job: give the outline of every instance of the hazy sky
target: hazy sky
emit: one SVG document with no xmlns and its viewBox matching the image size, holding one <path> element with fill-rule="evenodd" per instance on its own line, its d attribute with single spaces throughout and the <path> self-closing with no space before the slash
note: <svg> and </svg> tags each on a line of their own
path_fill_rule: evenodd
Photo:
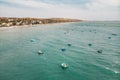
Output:
<svg viewBox="0 0 120 80">
<path fill-rule="evenodd" d="M 83 19 L 92 20 L 120 20 L 120 0 L 0 0 L 0 17 L 40 17 L 45 18 L 56 17 L 73 18 Z"/>
</svg>

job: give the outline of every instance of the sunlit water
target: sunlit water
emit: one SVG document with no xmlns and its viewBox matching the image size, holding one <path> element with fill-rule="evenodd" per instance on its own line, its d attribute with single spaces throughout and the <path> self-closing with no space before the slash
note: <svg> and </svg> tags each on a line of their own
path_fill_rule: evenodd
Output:
<svg viewBox="0 0 120 80">
<path fill-rule="evenodd" d="M 81 22 L 79 23 L 73 23 L 57 24 L 39 25 L 31 27 L 22 27 L 3 30 L 0 30 L 0 80 L 120 80 L 120 22 Z M 69 67 L 66 69 L 62 69 L 60 65 L 64 62 L 68 64 Z M 38 50 L 40 50 L 45 54 L 38 55 Z M 102 50 L 102 53 L 98 53 L 97 50 Z M 62 48 L 66 49 L 66 51 L 61 51 Z M 68 44 L 72 44 L 69 47 Z M 91 43 L 91 46 L 87 45 Z"/>
</svg>

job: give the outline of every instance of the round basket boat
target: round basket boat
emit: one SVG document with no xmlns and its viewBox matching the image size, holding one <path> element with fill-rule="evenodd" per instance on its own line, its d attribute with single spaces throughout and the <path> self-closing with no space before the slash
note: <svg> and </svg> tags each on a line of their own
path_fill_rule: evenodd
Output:
<svg viewBox="0 0 120 80">
<path fill-rule="evenodd" d="M 63 69 L 67 69 L 68 68 L 68 64 L 64 63 L 62 63 L 61 66 Z"/>
<path fill-rule="evenodd" d="M 38 52 L 39 55 L 44 53 L 40 50 Z"/>
<path fill-rule="evenodd" d="M 32 42 L 36 42 L 36 40 L 34 39 L 29 40 Z"/>
</svg>

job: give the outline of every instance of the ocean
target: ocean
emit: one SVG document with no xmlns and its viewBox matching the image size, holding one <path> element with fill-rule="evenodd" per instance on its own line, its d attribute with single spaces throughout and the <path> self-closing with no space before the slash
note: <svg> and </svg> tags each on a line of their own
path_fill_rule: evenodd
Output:
<svg viewBox="0 0 120 80">
<path fill-rule="evenodd" d="M 59 24 L 51 24 L 39 25 L 28 27 L 23 27 L 21 26 L 17 28 L 15 28 L 0 30 L 0 80 L 120 80 L 120 22 L 114 21 L 94 21 L 88 22 L 90 21 L 86 22 L 65 23 Z M 69 68 L 63 69 L 61 66 L 62 63 L 66 63 L 68 67 Z M 39 49 L 44 54 L 38 54 Z"/>
</svg>

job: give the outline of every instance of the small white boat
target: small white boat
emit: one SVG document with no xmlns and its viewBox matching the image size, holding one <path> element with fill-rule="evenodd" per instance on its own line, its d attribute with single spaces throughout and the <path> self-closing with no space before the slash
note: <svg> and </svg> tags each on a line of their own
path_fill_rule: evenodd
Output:
<svg viewBox="0 0 120 80">
<path fill-rule="evenodd" d="M 64 70 L 65 69 L 69 67 L 68 66 L 66 63 L 62 63 L 61 66 Z"/>
<path fill-rule="evenodd" d="M 40 50 L 39 49 L 38 54 L 42 54 L 44 53 Z"/>
</svg>

